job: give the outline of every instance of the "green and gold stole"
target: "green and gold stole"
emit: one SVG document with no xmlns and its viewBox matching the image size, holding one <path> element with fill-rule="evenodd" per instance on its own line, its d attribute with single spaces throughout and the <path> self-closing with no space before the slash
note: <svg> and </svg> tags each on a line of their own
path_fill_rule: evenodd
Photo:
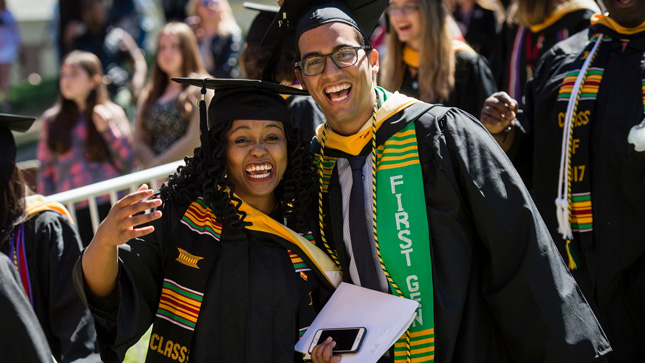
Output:
<svg viewBox="0 0 645 363">
<path fill-rule="evenodd" d="M 186 230 L 182 228 L 177 229 L 174 236 L 170 236 L 175 245 L 168 255 L 161 295 L 151 336 L 147 358 L 148 362 L 184 362 L 188 361 L 194 330 L 197 325 L 206 286 L 213 265 L 216 243 L 208 243 L 219 241 L 224 227 L 215 220 L 215 216 L 208 205 L 199 199 L 190 205 L 180 220 L 189 230 L 203 237 L 186 236 Z M 321 279 L 321 283 L 327 283 L 331 289 L 337 287 L 343 279 L 340 270 L 326 254 L 307 239 L 247 204 L 242 202 L 239 209 L 247 213 L 244 221 L 252 223 L 247 229 L 274 235 L 286 240 L 290 254 L 297 254 Z"/>
<path fill-rule="evenodd" d="M 409 330 L 394 344 L 395 362 L 434 362 L 434 305 L 430 238 L 424 194 L 422 174 L 419 159 L 416 133 L 413 118 L 402 123 L 402 128 L 381 145 L 376 146 L 376 133 L 389 118 L 406 108 L 421 101 L 395 93 L 386 99 L 387 94 L 377 86 L 377 95 L 385 101 L 378 110 L 376 104 L 373 119 L 354 135 L 346 137 L 333 133 L 326 124 L 318 128 L 318 139 L 321 145 L 321 153 L 317 159 L 321 182 L 321 192 L 319 196 L 319 208 L 321 235 L 326 248 L 338 264 L 337 255 L 327 243 L 322 225 L 322 195 L 326 192 L 330 177 L 336 162 L 336 158 L 325 155 L 325 148 L 335 149 L 349 155 L 358 155 L 368 143 L 372 141 L 373 232 L 381 267 L 389 283 L 393 294 L 421 302 Z M 427 105 L 426 110 L 433 106 Z"/>
<path fill-rule="evenodd" d="M 560 169 L 558 180 L 558 194 L 556 200 L 556 214 L 558 222 L 558 230 L 565 240 L 568 257 L 568 266 L 572 271 L 580 266 L 580 261 L 575 251 L 579 249 L 581 243 L 590 244 L 592 239 L 593 217 L 590 177 L 590 131 L 595 103 L 611 49 L 610 43 L 615 39 L 599 31 L 590 38 L 585 48 L 571 65 L 566 73 L 558 94 L 556 106 L 559 115 L 564 115 L 561 151 Z M 638 27 L 629 29 L 623 28 L 612 20 L 596 13 L 592 18 L 592 25 L 600 25 L 608 28 L 619 34 L 633 34 L 645 31 L 645 23 Z M 643 101 L 645 106 L 645 92 Z"/>
</svg>

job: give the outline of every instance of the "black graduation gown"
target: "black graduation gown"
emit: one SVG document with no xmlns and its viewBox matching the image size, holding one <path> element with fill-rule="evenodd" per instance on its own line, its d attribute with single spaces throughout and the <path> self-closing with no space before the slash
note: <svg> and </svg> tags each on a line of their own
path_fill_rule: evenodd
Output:
<svg viewBox="0 0 645 363">
<path fill-rule="evenodd" d="M 593 217 L 593 245 L 581 247 L 582 266 L 573 273 L 596 312 L 612 344 L 616 361 L 625 362 L 642 361 L 645 357 L 640 348 L 645 339 L 645 227 L 643 220 L 645 213 L 645 152 L 636 152 L 627 139 L 630 128 L 643 120 L 643 104 L 641 82 L 645 69 L 642 59 L 645 53 L 645 32 L 632 36 L 615 36 L 592 114 L 590 136 L 590 158 L 589 162 Z M 585 30 L 558 44 L 545 55 L 537 69 L 535 80 L 527 85 L 526 100 L 518 117 L 522 127 L 518 128 L 515 143 L 509 153 L 528 184 L 535 202 L 562 254 L 566 257 L 565 243 L 558 232 L 554 201 L 557 195 L 557 185 L 561 150 L 562 128 L 558 126 L 556 99 L 565 71 L 585 46 L 588 38 L 595 31 Z M 623 52 L 620 39 L 632 38 Z"/>
<path fill-rule="evenodd" d="M 536 66 L 538 61 L 542 55 L 558 42 L 588 27 L 590 23 L 590 18 L 595 13 L 591 10 L 577 10 L 565 15 L 554 23 L 541 31 L 536 33 L 531 33 L 531 43 L 524 42 L 524 46 L 520 51 L 520 58 L 518 66 L 519 72 L 518 76 L 519 80 L 520 94 L 516 96 L 519 103 L 528 80 L 527 65 Z M 495 77 L 498 89 L 502 91 L 509 92 L 508 86 L 510 74 L 509 68 L 512 56 L 513 45 L 519 26 L 516 24 L 511 24 L 505 23 L 500 34 L 497 38 L 498 43 L 495 47 L 494 53 L 491 58 L 491 69 Z M 536 46 L 538 40 L 541 35 L 543 36 L 542 45 L 538 50 L 533 61 L 527 60 L 527 52 L 533 52 L 537 49 Z M 565 31 L 566 36 L 563 36 L 562 31 Z"/>
<path fill-rule="evenodd" d="M 465 50 L 457 50 L 455 53 L 456 60 L 455 69 L 455 86 L 449 97 L 448 101 L 444 103 L 446 106 L 457 107 L 473 115 L 478 118 L 481 112 L 485 99 L 497 91 L 495 84 L 494 78 L 486 60 L 481 56 Z M 410 97 L 419 98 L 419 91 L 416 82 L 416 77 L 412 78 L 406 66 L 402 83 L 399 92 Z"/>
<path fill-rule="evenodd" d="M 177 247 L 173 242 L 174 238 L 196 239 L 201 243 L 215 243 L 215 256 L 201 256 L 214 259 L 205 289 L 200 313 L 192 339 L 189 356 L 190 362 L 272 362 L 277 363 L 302 361 L 302 355 L 293 351 L 301 329 L 308 326 L 331 293 L 323 290 L 315 273 L 309 273 L 306 281 L 297 273 L 286 249 L 286 241 L 273 235 L 249 230 L 232 230 L 224 227 L 219 241 L 192 231 L 180 221 L 188 206 L 167 202 L 163 205 L 163 217 L 153 223 L 156 231 L 140 239 L 134 239 L 119 248 L 118 294 L 103 301 L 89 301 L 91 310 L 96 322 L 99 346 L 103 360 L 109 362 L 122 360 L 127 349 L 138 341 L 153 321 L 159 302 L 161 289 L 168 261 L 173 262 Z M 78 286 L 84 286 L 79 259 L 74 278 Z M 153 361 L 158 355 L 156 351 L 148 351 L 147 361 Z M 85 292 L 82 288 L 79 292 L 85 302 L 89 300 Z"/>
<path fill-rule="evenodd" d="M 488 59 L 490 58 L 494 49 L 495 43 L 494 39 L 498 36 L 498 23 L 495 11 L 482 8 L 479 4 L 475 3 L 464 37 L 468 44 L 479 54 Z M 463 23 L 461 11 L 457 10 L 452 15 L 458 23 Z"/>
<path fill-rule="evenodd" d="M 435 339 L 435 363 L 503 362 L 587 362 L 609 350 L 609 344 L 592 312 L 563 262 L 521 179 L 500 147 L 478 121 L 459 109 L 436 106 L 423 118 L 414 122 L 418 141 L 430 235 L 434 297 Z M 328 195 L 323 196 L 327 240 L 338 253 L 345 279 L 349 282 L 348 257 L 342 237 L 342 198 L 337 169 L 332 172 Z M 387 120 L 377 133 L 377 144 L 381 144 L 405 123 L 416 118 L 419 110 L 410 107 Z M 341 152 L 326 148 L 325 156 L 344 156 Z"/>
<path fill-rule="evenodd" d="M 316 103 L 311 96 L 298 95 L 294 95 L 287 98 L 288 108 L 290 113 L 292 124 L 296 127 L 305 131 L 305 140 L 311 140 L 315 134 L 315 131 L 317 127 L 325 122 L 325 118 L 320 108 Z"/>
<path fill-rule="evenodd" d="M 213 38 L 209 48 L 214 63 L 212 69 L 207 69 L 208 73 L 217 78 L 239 78 L 241 74 L 239 67 L 239 58 L 244 47 L 244 43 L 242 33 L 235 31 L 224 36 L 217 35 Z"/>
<path fill-rule="evenodd" d="M 98 362 L 100 360 L 96 343 L 96 335 L 90 313 L 78 297 L 71 278 L 73 268 L 80 255 L 78 235 L 73 226 L 65 216 L 53 211 L 42 211 L 25 223 L 25 245 L 33 298 L 33 309 L 43 329 L 53 356 L 60 362 L 66 362 L 82 360 Z M 4 246 L 3 253 L 8 254 L 8 246 Z"/>
<path fill-rule="evenodd" d="M 10 362 L 52 362 L 52 356 L 44 334 L 20 283 L 20 279 L 12 262 L 6 255 L 0 253 L 0 309 L 3 315 L 0 331 L 0 353 L 3 361 Z"/>
</svg>

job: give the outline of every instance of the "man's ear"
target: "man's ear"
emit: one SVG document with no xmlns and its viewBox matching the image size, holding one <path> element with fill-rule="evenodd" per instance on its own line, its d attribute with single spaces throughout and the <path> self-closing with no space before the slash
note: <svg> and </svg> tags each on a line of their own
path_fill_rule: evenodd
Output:
<svg viewBox="0 0 645 363">
<path fill-rule="evenodd" d="M 376 49 L 372 49 L 369 54 L 369 60 L 372 67 L 372 73 L 374 74 L 378 74 L 379 68 L 379 55 L 377 50 Z"/>
<path fill-rule="evenodd" d="M 303 90 L 307 90 L 307 89 L 302 72 L 301 71 L 299 68 L 295 68 L 295 74 Z"/>
</svg>

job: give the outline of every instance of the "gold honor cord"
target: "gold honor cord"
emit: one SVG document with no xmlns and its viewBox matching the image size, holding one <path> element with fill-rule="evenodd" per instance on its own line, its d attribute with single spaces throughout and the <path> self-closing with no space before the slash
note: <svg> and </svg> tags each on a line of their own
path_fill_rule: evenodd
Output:
<svg viewBox="0 0 645 363">
<path fill-rule="evenodd" d="M 321 239 L 327 252 L 328 252 L 339 269 L 342 269 L 336 253 L 330 247 L 326 238 L 324 230 L 323 209 L 323 195 L 324 155 L 326 135 L 326 131 L 328 127 L 328 123 L 326 121 L 322 128 L 321 149 L 320 157 L 318 160 L 317 164 L 319 175 L 319 191 L 318 195 L 319 213 L 319 227 Z"/>
<path fill-rule="evenodd" d="M 376 114 L 378 109 L 379 101 L 378 91 L 375 90 L 376 94 L 376 100 L 373 107 L 372 122 L 372 145 L 371 149 L 372 177 L 372 201 L 373 223 L 372 223 L 374 239 L 380 265 L 382 270 L 388 281 L 400 297 L 404 297 L 402 292 L 389 273 L 382 259 L 378 240 L 377 229 L 377 212 L 376 183 L 377 158 L 376 135 Z M 318 160 L 319 184 L 319 224 L 321 239 L 326 249 L 340 269 L 340 264 L 336 253 L 330 247 L 324 233 L 323 212 L 323 174 L 324 154 L 326 135 L 326 131 L 328 127 L 327 122 L 322 127 L 321 148 L 321 154 Z M 411 362 L 410 336 L 410 330 L 407 329 L 405 335 L 406 339 L 407 361 L 409 363 Z"/>
</svg>

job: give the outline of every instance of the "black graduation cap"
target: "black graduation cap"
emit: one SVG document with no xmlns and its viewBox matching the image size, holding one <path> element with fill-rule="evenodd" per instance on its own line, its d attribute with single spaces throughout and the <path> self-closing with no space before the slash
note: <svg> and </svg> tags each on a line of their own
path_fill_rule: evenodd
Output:
<svg viewBox="0 0 645 363">
<path fill-rule="evenodd" d="M 174 82 L 201 87 L 202 98 L 199 105 L 200 109 L 200 119 L 201 143 L 207 155 L 212 155 L 207 131 L 217 122 L 223 122 L 242 119 L 249 120 L 267 120 L 284 122 L 290 119 L 286 101 L 281 95 L 308 95 L 307 91 L 279 84 L 259 80 L 235 79 L 172 78 Z M 204 96 L 207 89 L 215 89 L 215 94 L 208 108 L 208 116 L 207 118 Z"/>
<path fill-rule="evenodd" d="M 26 132 L 33 124 L 36 118 L 34 117 L 0 113 L 0 170 L 3 178 L 10 178 L 15 163 L 16 151 L 16 146 L 12 131 L 21 132 Z"/>
<path fill-rule="evenodd" d="M 294 44 L 298 41 L 299 37 L 306 31 L 331 22 L 341 22 L 358 29 L 367 39 L 372 33 L 390 0 L 334 0 L 330 1 L 318 0 L 285 0 L 264 37 L 261 45 L 275 48 L 275 53 L 280 53 L 282 44 L 287 40 L 286 34 L 294 34 Z M 272 74 L 277 62 L 272 60 L 266 67 L 263 75 L 264 79 L 273 80 Z"/>
<path fill-rule="evenodd" d="M 246 9 L 255 10 L 259 12 L 252 22 L 249 28 L 245 39 L 248 42 L 255 42 L 260 43 L 273 21 L 280 8 L 279 6 L 267 5 L 251 2 L 244 2 L 243 5 Z"/>
</svg>

